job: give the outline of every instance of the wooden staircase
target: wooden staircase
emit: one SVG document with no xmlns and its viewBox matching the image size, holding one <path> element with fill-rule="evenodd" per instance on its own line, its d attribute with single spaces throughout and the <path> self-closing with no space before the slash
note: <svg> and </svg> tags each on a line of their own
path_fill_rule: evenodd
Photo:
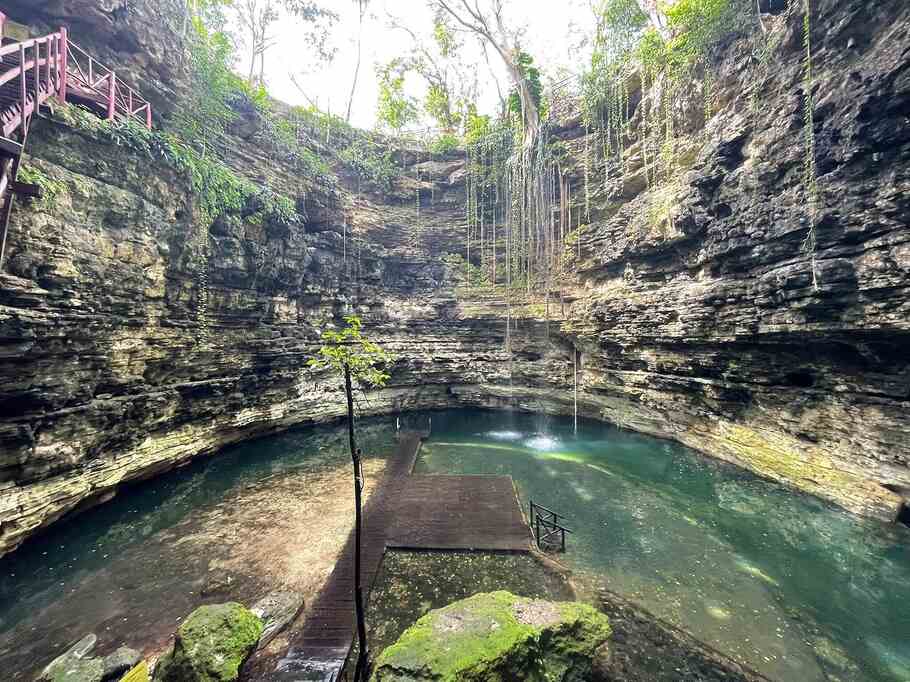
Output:
<svg viewBox="0 0 910 682">
<path fill-rule="evenodd" d="M 49 98 L 54 97 L 61 102 L 66 102 L 68 97 L 79 101 L 100 115 L 110 120 L 117 118 L 131 119 L 151 129 L 152 121 L 151 104 L 136 91 L 117 78 L 116 72 L 100 63 L 69 40 L 67 28 L 42 37 L 19 40 L 2 38 L 6 17 L 0 10 L 0 270 L 2 268 L 13 201 L 16 196 L 40 196 L 40 187 L 16 181 L 32 118 Z"/>
</svg>

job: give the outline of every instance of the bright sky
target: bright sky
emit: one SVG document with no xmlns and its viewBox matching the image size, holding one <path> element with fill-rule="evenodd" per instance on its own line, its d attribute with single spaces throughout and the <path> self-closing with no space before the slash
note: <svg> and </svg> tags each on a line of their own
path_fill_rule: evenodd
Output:
<svg viewBox="0 0 910 682">
<path fill-rule="evenodd" d="M 338 49 L 335 59 L 330 65 L 315 64 L 300 36 L 303 30 L 300 23 L 292 19 L 283 19 L 276 23 L 273 33 L 275 44 L 266 54 L 266 79 L 271 96 L 289 103 L 306 105 L 307 101 L 291 81 L 290 75 L 294 74 L 320 108 L 344 117 L 356 60 L 356 41 L 358 22 L 357 3 L 353 0 L 323 0 L 342 17 L 332 30 L 332 42 Z M 507 0 L 505 18 L 509 26 L 523 26 L 526 32 L 521 46 L 534 56 L 536 64 L 544 64 L 543 75 L 560 79 L 561 68 L 578 74 L 588 61 L 588 47 L 579 48 L 579 41 L 592 32 L 593 20 L 588 0 Z M 374 126 L 377 95 L 374 65 L 408 54 L 413 40 L 402 30 L 389 28 L 390 14 L 419 35 L 429 36 L 432 28 L 432 14 L 424 0 L 371 0 L 364 22 L 362 63 L 352 110 L 351 124 L 368 129 Z M 481 94 L 479 108 L 482 113 L 489 113 L 497 109 L 496 89 L 483 61 L 479 75 Z M 406 82 L 409 94 L 421 97 L 425 86 L 415 75 Z M 491 52 L 490 57 L 503 88 L 507 89 L 508 81 L 498 56 Z M 237 68 L 245 75 L 249 68 L 248 51 L 241 49 L 242 58 Z M 472 37 L 466 49 L 479 58 L 481 54 Z"/>
</svg>

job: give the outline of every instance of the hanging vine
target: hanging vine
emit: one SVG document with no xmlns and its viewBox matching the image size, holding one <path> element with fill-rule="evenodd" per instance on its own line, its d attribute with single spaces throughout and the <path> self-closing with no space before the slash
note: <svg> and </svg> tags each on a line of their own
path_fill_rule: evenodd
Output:
<svg viewBox="0 0 910 682">
<path fill-rule="evenodd" d="M 809 226 L 807 236 L 803 245 L 804 250 L 809 254 L 813 288 L 817 291 L 819 288 L 816 257 L 817 241 L 816 227 L 818 203 L 818 193 L 816 163 L 816 145 L 814 129 L 814 121 L 813 68 L 811 34 L 811 7 L 810 0 L 803 0 L 803 41 L 804 45 L 803 66 L 804 112 L 804 184 L 809 214 Z"/>
<path fill-rule="evenodd" d="M 198 346 L 203 347 L 208 345 L 210 336 L 209 311 L 209 232 L 208 221 L 197 226 L 193 248 L 193 254 L 192 258 L 197 277 L 197 293 L 195 311 L 197 330 L 196 342 Z"/>
</svg>

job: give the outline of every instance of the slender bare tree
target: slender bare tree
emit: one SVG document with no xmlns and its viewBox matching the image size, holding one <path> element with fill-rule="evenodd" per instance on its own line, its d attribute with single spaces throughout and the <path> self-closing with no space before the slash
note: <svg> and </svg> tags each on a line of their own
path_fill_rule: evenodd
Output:
<svg viewBox="0 0 910 682">
<path fill-rule="evenodd" d="M 356 59 L 352 85 L 347 105 L 346 114 L 346 122 L 350 122 L 351 111 L 358 81 L 362 52 L 362 42 L 363 22 L 367 7 L 370 0 L 354 0 L 358 7 L 358 31 L 356 45 Z"/>
<path fill-rule="evenodd" d="M 419 34 L 393 16 L 389 15 L 389 27 L 407 33 L 413 46 L 408 57 L 401 61 L 403 70 L 416 73 L 427 83 L 428 91 L 424 107 L 436 123 L 448 133 L 454 133 L 463 122 L 466 110 L 477 98 L 477 82 L 476 73 L 478 64 L 462 59 L 464 43 L 457 40 L 442 16 L 437 16 L 434 20 L 432 37 L 428 38 Z"/>
<path fill-rule="evenodd" d="M 430 0 L 433 6 L 447 13 L 465 30 L 477 35 L 495 50 L 500 56 L 513 83 L 517 90 L 521 104 L 525 136 L 525 144 L 530 146 L 536 143 L 540 127 L 539 111 L 527 77 L 521 68 L 518 59 L 520 52 L 518 41 L 518 31 L 507 29 L 503 17 L 503 0 L 487 0 L 485 9 L 481 9 L 479 0 L 474 0 L 473 5 L 467 0 Z"/>
<path fill-rule="evenodd" d="M 237 5 L 238 16 L 245 32 L 250 49 L 250 61 L 248 75 L 248 81 L 253 84 L 256 71 L 257 60 L 259 64 L 259 84 L 264 83 L 265 63 L 265 54 L 269 47 L 274 43 L 274 39 L 269 34 L 272 25 L 279 17 L 278 7 L 275 0 L 244 0 Z"/>
</svg>

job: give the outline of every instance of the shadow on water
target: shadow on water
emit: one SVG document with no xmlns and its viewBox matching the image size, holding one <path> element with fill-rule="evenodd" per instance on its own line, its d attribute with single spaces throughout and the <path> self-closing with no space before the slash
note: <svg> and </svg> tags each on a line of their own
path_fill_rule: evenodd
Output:
<svg viewBox="0 0 910 682">
<path fill-rule="evenodd" d="M 813 498 L 801 495 L 678 445 L 593 422 L 581 422 L 575 435 L 570 419 L 542 415 L 460 412 L 434 416 L 432 437 L 423 448 L 416 473 L 512 474 L 525 505 L 529 498 L 567 515 L 573 533 L 565 560 L 594 587 L 599 583 L 638 601 L 651 610 L 777 680 L 869 679 L 893 682 L 910 680 L 910 533 L 906 528 L 861 520 Z"/>
<path fill-rule="evenodd" d="M 304 428 L 230 447 L 151 480 L 126 487 L 113 500 L 55 525 L 0 562 L 0 679 L 30 679 L 37 670 L 86 632 L 96 632 L 100 652 L 124 644 L 149 651 L 164 644 L 182 617 L 201 603 L 231 599 L 250 602 L 271 588 L 268 561 L 283 571 L 282 556 L 272 558 L 249 556 L 276 516 L 286 521 L 300 505 L 325 506 L 325 498 L 338 498 L 338 486 L 347 482 L 349 463 L 345 430 L 341 424 Z M 394 448 L 394 418 L 363 420 L 360 439 L 368 458 L 385 458 Z M 334 561 L 332 549 L 345 541 L 349 514 L 345 507 L 340 515 L 339 537 L 307 540 L 313 554 L 328 568 Z M 250 570 L 237 569 L 247 562 Z"/>
</svg>

